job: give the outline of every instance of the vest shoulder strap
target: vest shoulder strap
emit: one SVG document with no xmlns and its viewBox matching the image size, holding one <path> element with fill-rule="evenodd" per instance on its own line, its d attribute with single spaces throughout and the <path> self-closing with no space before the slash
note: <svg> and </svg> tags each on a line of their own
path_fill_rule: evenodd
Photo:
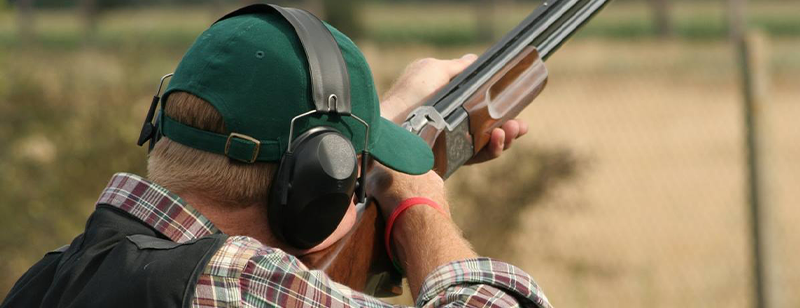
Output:
<svg viewBox="0 0 800 308">
<path fill-rule="evenodd" d="M 180 244 L 170 241 L 134 217 L 114 207 L 101 206 L 90 216 L 85 232 L 76 238 L 68 248 L 49 253 L 22 276 L 9 293 L 0 308 L 5 307 L 190 307 L 197 281 L 211 258 L 225 242 L 227 235 L 216 234 Z"/>
</svg>

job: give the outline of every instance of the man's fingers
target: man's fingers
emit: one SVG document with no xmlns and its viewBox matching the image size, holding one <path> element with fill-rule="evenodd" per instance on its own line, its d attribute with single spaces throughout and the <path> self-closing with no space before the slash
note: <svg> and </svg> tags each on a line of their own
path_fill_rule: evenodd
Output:
<svg viewBox="0 0 800 308">
<path fill-rule="evenodd" d="M 490 139 L 486 146 L 477 153 L 476 155 L 466 162 L 467 165 L 480 163 L 488 161 L 494 159 L 498 157 L 502 154 L 504 146 L 505 140 L 505 132 L 501 129 L 497 128 L 492 131 Z"/>
<path fill-rule="evenodd" d="M 469 53 L 464 55 L 460 58 L 458 60 L 468 65 L 474 62 L 478 57 L 476 54 Z"/>
<path fill-rule="evenodd" d="M 522 120 L 514 120 L 517 121 L 519 124 L 519 133 L 517 137 L 517 138 L 521 137 L 528 133 L 529 128 L 528 123 Z"/>
<path fill-rule="evenodd" d="M 488 146 L 488 159 L 495 159 L 501 155 L 505 147 L 506 141 L 507 143 L 506 136 L 506 132 L 502 129 L 493 129 L 491 139 Z"/>
<path fill-rule="evenodd" d="M 473 63 L 478 57 L 477 55 L 469 53 L 470 54 L 466 54 L 459 58 L 451 60 L 458 63 L 464 67 L 464 68 L 469 65 Z"/>
<path fill-rule="evenodd" d="M 465 164 L 476 164 L 495 159 L 502 155 L 503 151 L 510 148 L 512 141 L 528 133 L 529 127 L 527 123 L 518 119 L 511 120 L 501 126 L 501 128 L 495 128 L 492 132 L 489 141 L 485 147 Z"/>
<path fill-rule="evenodd" d="M 521 130 L 519 122 L 515 120 L 511 120 L 502 125 L 502 130 L 504 131 L 505 143 L 504 150 L 510 148 L 513 142 L 519 135 Z"/>
<path fill-rule="evenodd" d="M 477 59 L 477 55 L 473 54 L 467 54 L 459 58 L 448 61 L 448 64 L 446 65 L 448 74 L 453 77 L 460 73 Z"/>
</svg>

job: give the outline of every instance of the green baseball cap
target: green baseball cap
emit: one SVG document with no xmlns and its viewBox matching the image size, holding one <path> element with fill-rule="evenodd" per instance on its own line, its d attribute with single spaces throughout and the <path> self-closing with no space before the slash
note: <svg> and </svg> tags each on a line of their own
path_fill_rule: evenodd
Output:
<svg viewBox="0 0 800 308">
<path fill-rule="evenodd" d="M 221 115 L 228 131 L 224 134 L 205 131 L 180 123 L 161 112 L 161 133 L 174 141 L 197 149 L 222 155 L 244 162 L 278 162 L 287 149 L 292 118 L 315 109 L 312 94 L 308 62 L 301 42 L 291 24 L 276 12 L 261 12 L 234 16 L 218 21 L 200 35 L 181 60 L 164 94 L 163 103 L 172 92 L 183 91 L 198 96 L 211 104 Z M 423 174 L 433 167 L 433 154 L 427 143 L 417 136 L 380 116 L 379 102 L 371 72 L 364 56 L 351 40 L 332 26 L 324 24 L 332 34 L 340 49 L 349 73 L 352 113 L 369 124 L 369 144 L 364 145 L 366 128 L 353 117 L 330 114 L 317 114 L 299 119 L 294 126 L 294 138 L 313 127 L 328 126 L 337 130 L 350 140 L 357 151 L 362 151 L 366 146 L 372 157 L 392 169 L 409 174 Z"/>
</svg>

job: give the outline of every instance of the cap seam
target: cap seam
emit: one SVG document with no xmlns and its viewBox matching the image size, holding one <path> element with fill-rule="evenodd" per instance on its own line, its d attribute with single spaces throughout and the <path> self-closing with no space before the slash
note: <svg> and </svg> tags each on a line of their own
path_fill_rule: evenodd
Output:
<svg viewBox="0 0 800 308">
<path fill-rule="evenodd" d="M 365 148 L 369 148 L 370 152 L 374 149 L 377 144 L 381 139 L 383 134 L 383 130 L 381 129 L 376 129 L 376 130 L 375 134 L 371 134 L 370 138 L 373 135 L 378 135 L 370 139 L 368 144 L 365 145 Z M 379 122 L 384 118 L 380 117 L 379 116 L 378 122 Z M 372 127 L 369 128 L 370 132 L 372 131 Z"/>
<path fill-rule="evenodd" d="M 214 54 L 213 58 L 217 57 L 224 52 L 227 54 L 233 41 L 256 24 L 252 21 L 246 20 L 245 22 L 237 26 L 237 28 L 246 28 L 237 31 L 235 35 L 231 35 L 225 42 L 219 50 Z M 220 99 L 221 106 L 214 106 L 220 109 L 222 109 L 217 111 L 224 112 L 221 115 L 226 123 L 226 127 L 229 132 L 234 131 L 234 127 L 238 128 L 242 125 L 235 117 L 225 116 L 231 114 L 231 113 L 227 105 L 228 103 L 225 99 Z M 202 81 L 192 78 L 188 84 L 195 84 L 203 89 L 207 89 L 207 86 Z M 208 60 L 199 72 L 200 73 L 205 71 L 212 65 L 212 61 Z M 213 96 L 215 99 L 219 99 L 219 97 L 210 93 L 209 96 Z M 209 102 L 213 105 L 217 105 L 216 104 Z M 217 24 L 216 22 L 212 27 Z"/>
</svg>

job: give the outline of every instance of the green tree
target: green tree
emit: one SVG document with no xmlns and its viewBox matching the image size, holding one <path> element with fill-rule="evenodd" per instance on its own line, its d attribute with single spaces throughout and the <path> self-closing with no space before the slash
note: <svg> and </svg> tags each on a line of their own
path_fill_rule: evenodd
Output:
<svg viewBox="0 0 800 308">
<path fill-rule="evenodd" d="M 674 33 L 673 26 L 670 14 L 671 5 L 669 0 L 649 0 L 651 7 L 653 16 L 655 23 L 656 28 L 656 32 L 659 37 L 664 38 L 671 37 Z"/>
<path fill-rule="evenodd" d="M 362 9 L 365 1 L 363 0 L 322 0 L 322 5 L 324 12 L 323 18 L 329 23 L 350 37 L 354 39 L 362 37 L 364 28 L 361 16 Z"/>
<path fill-rule="evenodd" d="M 34 34 L 34 15 L 33 0 L 19 0 L 16 4 L 16 10 L 17 14 L 16 19 L 18 36 L 21 41 L 28 41 L 32 39 Z"/>
</svg>

